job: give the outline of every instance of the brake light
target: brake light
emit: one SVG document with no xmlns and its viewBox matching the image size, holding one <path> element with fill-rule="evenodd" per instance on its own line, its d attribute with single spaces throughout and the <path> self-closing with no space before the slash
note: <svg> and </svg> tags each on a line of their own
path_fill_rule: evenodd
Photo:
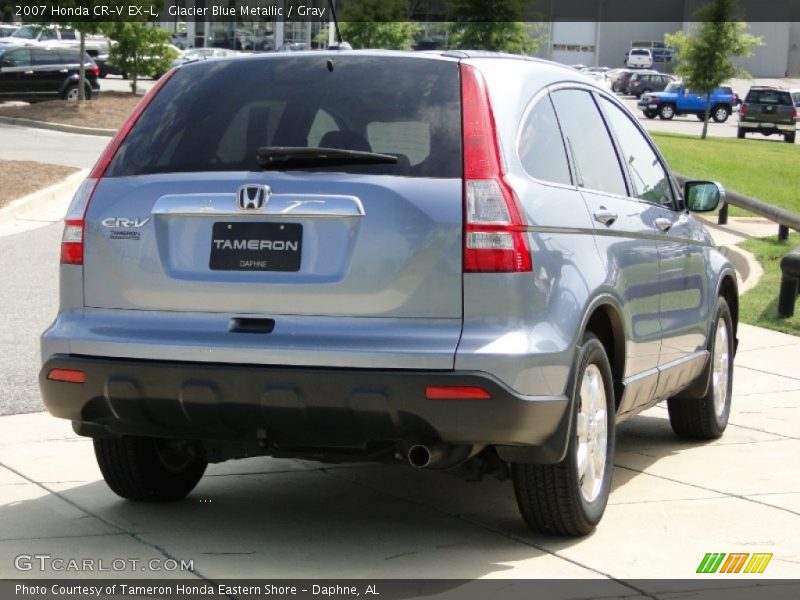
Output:
<svg viewBox="0 0 800 600">
<path fill-rule="evenodd" d="M 99 67 L 95 64 L 96 65 L 93 65 L 91 69 L 94 74 L 99 76 L 100 71 Z"/>
<path fill-rule="evenodd" d="M 505 179 L 498 144 L 495 122 L 487 89 L 482 76 L 473 66 L 462 64 L 460 68 L 462 92 L 464 180 L 464 272 L 524 272 L 532 270 L 532 260 L 519 205 L 514 191 Z"/>
<path fill-rule="evenodd" d="M 141 115 L 158 92 L 173 75 L 175 71 L 170 71 L 160 79 L 156 83 L 146 95 L 141 99 L 125 122 L 108 145 L 94 166 L 88 177 L 77 190 L 65 217 L 65 225 L 62 237 L 61 250 L 61 264 L 82 265 L 84 257 L 85 216 L 92 197 L 97 186 L 119 148 Z M 98 69 L 96 65 L 93 70 Z"/>
<path fill-rule="evenodd" d="M 792 118 L 795 119 L 799 118 L 798 117 L 798 112 L 796 107 L 794 108 L 793 109 Z"/>
<path fill-rule="evenodd" d="M 747 106 L 746 104 L 742 104 L 740 107 L 740 116 L 745 116 L 747 113 Z"/>
</svg>

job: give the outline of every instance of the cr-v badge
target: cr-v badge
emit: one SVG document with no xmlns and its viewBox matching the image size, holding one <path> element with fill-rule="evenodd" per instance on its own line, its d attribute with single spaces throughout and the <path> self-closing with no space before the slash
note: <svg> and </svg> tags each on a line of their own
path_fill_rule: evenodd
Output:
<svg viewBox="0 0 800 600">
<path fill-rule="evenodd" d="M 150 218 L 146 218 L 142 219 L 138 218 L 130 219 L 131 218 L 109 217 L 101 221 L 103 226 L 112 229 L 110 233 L 110 239 L 126 239 L 139 241 L 141 233 L 137 230 L 145 226 L 149 222 Z"/>
</svg>

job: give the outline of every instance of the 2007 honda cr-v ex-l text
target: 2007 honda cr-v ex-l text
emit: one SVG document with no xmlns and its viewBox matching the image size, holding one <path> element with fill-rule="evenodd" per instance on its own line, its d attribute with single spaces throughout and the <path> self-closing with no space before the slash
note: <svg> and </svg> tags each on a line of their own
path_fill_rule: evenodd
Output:
<svg viewBox="0 0 800 600">
<path fill-rule="evenodd" d="M 684 438 L 720 437 L 728 422 L 738 310 L 736 274 L 690 211 L 713 211 L 725 192 L 713 181 L 678 184 L 648 137 L 617 99 L 573 70 L 535 59 L 471 52 L 318 51 L 219 59 L 184 65 L 166 74 L 136 108 L 77 192 L 66 217 L 61 249 L 60 313 L 42 338 L 41 391 L 51 414 L 71 420 L 76 433 L 92 437 L 100 469 L 113 492 L 135 501 L 167 501 L 183 498 L 197 485 L 208 463 L 253 455 L 409 463 L 415 467 L 511 477 L 522 516 L 532 529 L 559 535 L 585 535 L 599 522 L 608 499 L 613 468 L 615 424 L 665 399 L 673 429 Z"/>
</svg>

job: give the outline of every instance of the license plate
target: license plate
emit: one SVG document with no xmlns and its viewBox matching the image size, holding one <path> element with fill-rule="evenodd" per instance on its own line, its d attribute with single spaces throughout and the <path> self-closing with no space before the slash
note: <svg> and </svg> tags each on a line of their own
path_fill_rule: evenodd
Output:
<svg viewBox="0 0 800 600">
<path fill-rule="evenodd" d="M 218 222 L 213 225 L 209 266 L 211 270 L 255 271 L 280 271 L 297 272 L 300 268 L 302 245 L 302 225 L 294 223 L 266 223 Z"/>
<path fill-rule="evenodd" d="M 650 104 L 649 103 L 648 108 L 652 110 L 657 109 L 657 104 Z"/>
</svg>

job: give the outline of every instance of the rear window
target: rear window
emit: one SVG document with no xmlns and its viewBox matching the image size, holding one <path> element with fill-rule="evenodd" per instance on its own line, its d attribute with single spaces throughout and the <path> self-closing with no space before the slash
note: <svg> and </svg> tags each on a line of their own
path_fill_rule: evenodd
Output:
<svg viewBox="0 0 800 600">
<path fill-rule="evenodd" d="M 174 172 L 258 170 L 257 149 L 268 146 L 325 147 L 377 152 L 398 155 L 398 164 L 313 167 L 315 171 L 386 174 L 417 177 L 457 178 L 461 176 L 461 123 L 458 63 L 419 58 L 316 54 L 312 56 L 265 57 L 196 63 L 180 69 L 153 100 L 132 130 L 108 168 L 108 177 Z M 327 66 L 333 60 L 333 71 Z"/>
<path fill-rule="evenodd" d="M 792 105 L 792 101 L 791 96 L 788 92 L 776 90 L 750 90 L 745 101 L 748 103 L 771 104 L 776 105 Z"/>
</svg>

